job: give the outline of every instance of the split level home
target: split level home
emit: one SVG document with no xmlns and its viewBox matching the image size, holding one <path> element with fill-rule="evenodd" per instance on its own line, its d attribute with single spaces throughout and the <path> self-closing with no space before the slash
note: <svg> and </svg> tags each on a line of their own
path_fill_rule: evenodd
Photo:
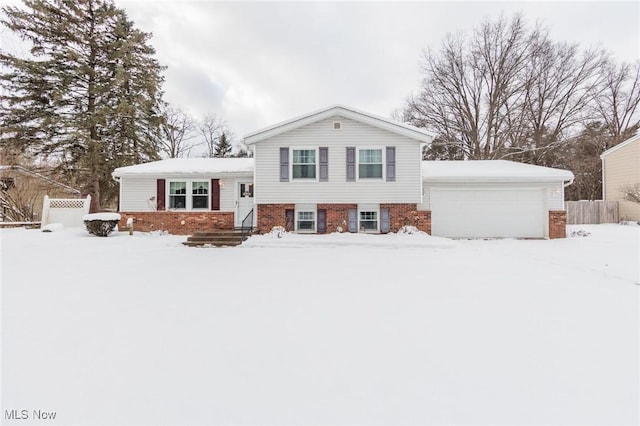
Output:
<svg viewBox="0 0 640 426">
<path fill-rule="evenodd" d="M 250 224 L 261 233 L 269 232 L 273 227 L 280 226 L 294 232 L 305 233 L 355 232 L 376 233 L 395 232 L 407 224 L 433 235 L 458 238 L 557 238 L 565 236 L 564 187 L 572 182 L 573 174 L 568 171 L 505 161 L 421 161 L 422 148 L 433 140 L 433 135 L 425 130 L 343 106 L 332 106 L 249 134 L 243 140 L 253 153 L 253 158 L 191 159 L 171 159 L 115 169 L 113 176 L 120 184 L 120 210 L 123 225 L 130 216 L 138 230 L 165 230 L 171 233 L 188 235 L 200 231 L 227 229 Z"/>
</svg>

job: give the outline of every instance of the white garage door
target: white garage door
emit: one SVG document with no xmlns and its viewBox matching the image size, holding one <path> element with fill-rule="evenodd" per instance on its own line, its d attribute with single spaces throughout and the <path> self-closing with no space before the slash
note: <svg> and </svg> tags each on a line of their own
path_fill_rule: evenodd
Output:
<svg viewBox="0 0 640 426">
<path fill-rule="evenodd" d="M 430 195 L 430 200 L 432 215 L 432 234 L 436 236 L 453 237 L 486 238 L 496 237 L 541 238 L 545 237 L 546 212 L 544 198 L 544 191 L 540 189 L 443 189 L 431 188 Z"/>
</svg>

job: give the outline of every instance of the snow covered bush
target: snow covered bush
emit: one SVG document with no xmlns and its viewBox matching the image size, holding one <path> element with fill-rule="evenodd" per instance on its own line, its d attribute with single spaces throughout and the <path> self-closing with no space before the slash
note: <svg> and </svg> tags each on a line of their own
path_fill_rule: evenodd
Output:
<svg viewBox="0 0 640 426">
<path fill-rule="evenodd" d="M 120 219 L 120 215 L 116 213 L 96 213 L 83 216 L 84 223 L 89 233 L 97 236 L 106 237 L 114 230 Z"/>
<path fill-rule="evenodd" d="M 409 225 L 404 225 L 406 226 L 402 226 L 398 231 L 398 233 L 415 234 L 421 233 L 421 232 L 417 227 Z"/>
<path fill-rule="evenodd" d="M 569 237 L 586 237 L 590 235 L 590 232 L 587 231 L 583 229 L 578 229 L 570 232 Z"/>
<path fill-rule="evenodd" d="M 271 229 L 270 233 L 272 236 L 276 236 L 278 238 L 282 238 L 282 236 L 286 233 L 286 229 L 284 227 L 280 226 L 275 226 Z"/>
</svg>

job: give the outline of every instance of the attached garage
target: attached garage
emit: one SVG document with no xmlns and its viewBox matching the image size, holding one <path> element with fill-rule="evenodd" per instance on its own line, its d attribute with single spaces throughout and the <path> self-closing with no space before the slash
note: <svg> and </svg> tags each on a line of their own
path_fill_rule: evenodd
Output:
<svg viewBox="0 0 640 426">
<path fill-rule="evenodd" d="M 421 210 L 430 210 L 432 235 L 455 238 L 550 238 L 549 226 L 550 212 L 564 211 L 564 186 L 572 181 L 574 175 L 568 171 L 505 161 L 423 161 L 424 202 L 417 207 Z"/>
</svg>

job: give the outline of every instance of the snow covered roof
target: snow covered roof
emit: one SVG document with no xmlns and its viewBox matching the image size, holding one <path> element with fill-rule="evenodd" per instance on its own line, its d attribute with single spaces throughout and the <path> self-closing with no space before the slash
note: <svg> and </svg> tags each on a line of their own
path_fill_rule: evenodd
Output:
<svg viewBox="0 0 640 426">
<path fill-rule="evenodd" d="M 471 180 L 492 181 L 570 181 L 575 178 L 571 171 L 502 160 L 469 160 L 467 161 L 422 161 L 422 175 L 424 181 L 467 181 Z"/>
<path fill-rule="evenodd" d="M 342 105 L 335 105 L 316 111 L 285 121 L 249 134 L 244 137 L 245 144 L 253 144 L 260 141 L 294 129 L 328 118 L 335 116 L 340 116 L 390 131 L 423 142 L 430 143 L 435 136 L 426 130 L 361 111 Z"/>
<path fill-rule="evenodd" d="M 601 159 L 604 159 L 605 156 L 617 150 L 640 140 L 640 134 L 634 136 L 603 152 L 600 156 Z"/>
<path fill-rule="evenodd" d="M 253 174 L 254 166 L 254 158 L 174 158 L 130 166 L 122 167 L 115 169 L 111 176 L 117 177 L 133 175 L 171 175 L 208 174 L 223 174 L 238 173 Z"/>
</svg>

